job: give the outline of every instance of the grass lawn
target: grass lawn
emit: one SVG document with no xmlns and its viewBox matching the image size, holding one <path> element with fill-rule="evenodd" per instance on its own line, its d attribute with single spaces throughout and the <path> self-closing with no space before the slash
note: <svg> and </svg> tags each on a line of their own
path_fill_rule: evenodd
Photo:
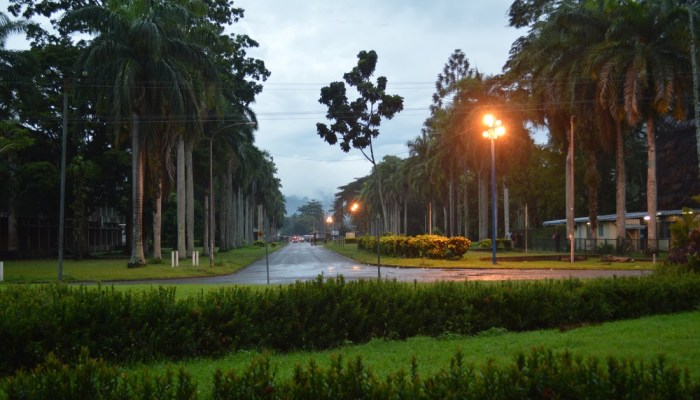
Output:
<svg viewBox="0 0 700 400">
<path fill-rule="evenodd" d="M 650 260 L 636 260 L 632 262 L 601 262 L 598 257 L 590 257 L 585 261 L 577 261 L 573 264 L 567 261 L 513 261 L 507 258 L 512 257 L 532 256 L 545 255 L 553 255 L 554 253 L 543 252 L 497 251 L 497 265 L 494 267 L 491 261 L 491 252 L 469 250 L 464 256 L 462 260 L 439 260 L 424 258 L 401 258 L 381 255 L 381 266 L 433 268 L 496 268 L 517 269 L 586 269 L 649 270 L 654 269 L 656 265 Z M 357 244 L 347 244 L 343 246 L 327 242 L 324 247 L 350 258 L 368 264 L 377 264 L 377 252 L 370 252 L 357 249 Z M 567 255 L 561 252 L 562 257 Z M 488 260 L 479 260 L 484 257 Z"/>
<path fill-rule="evenodd" d="M 311 358 L 324 368 L 328 367 L 331 357 L 340 355 L 345 360 L 358 357 L 380 377 L 400 369 L 409 370 L 411 357 L 416 357 L 420 374 L 423 378 L 449 366 L 449 361 L 458 349 L 462 351 L 468 364 L 481 365 L 490 360 L 500 363 L 511 362 L 516 352 L 527 352 L 536 347 L 543 347 L 556 351 L 568 350 L 576 355 L 597 357 L 604 363 L 607 356 L 650 362 L 663 354 L 669 364 L 688 368 L 693 379 L 700 379 L 700 311 L 668 315 L 664 315 L 583 327 L 563 332 L 555 329 L 518 333 L 511 333 L 494 330 L 475 337 L 456 337 L 448 335 L 442 338 L 417 337 L 402 341 L 375 340 L 361 345 L 350 345 L 333 350 L 318 352 L 297 352 L 285 354 L 270 354 L 272 365 L 277 368 L 277 378 L 284 380 L 291 379 L 295 365 L 306 366 Z M 168 368 L 175 370 L 181 367 L 190 372 L 201 391 L 208 394 L 214 372 L 218 369 L 225 371 L 232 369 L 240 371 L 249 365 L 251 361 L 265 353 L 254 351 L 240 351 L 218 359 L 201 359 L 182 362 L 131 366 L 132 371 L 147 367 L 151 373 L 162 373 Z"/>
<path fill-rule="evenodd" d="M 135 280 L 192 277 L 200 277 L 231 274 L 265 256 L 265 247 L 246 247 L 216 254 L 214 268 L 209 268 L 209 257 L 200 257 L 200 266 L 193 267 L 191 259 L 181 259 L 177 268 L 170 267 L 170 250 L 162 251 L 165 258 L 159 263 L 154 263 L 151 259 L 146 267 L 138 268 L 127 268 L 128 258 L 96 258 L 77 261 L 70 259 L 65 259 L 63 265 L 63 281 L 68 282 L 101 282 L 115 280 Z M 13 260 L 4 262 L 4 281 L 11 283 L 44 283 L 57 281 L 57 259 L 34 259 L 30 260 Z M 269 251 L 279 248 L 270 246 Z"/>
<path fill-rule="evenodd" d="M 127 268 L 128 259 L 124 257 L 118 258 L 97 257 L 80 261 L 65 259 L 63 265 L 63 281 L 68 282 L 100 282 L 122 280 L 138 280 L 212 276 L 231 274 L 265 256 L 265 249 L 258 247 L 246 247 L 216 254 L 214 268 L 209 269 L 209 257 L 201 257 L 199 267 L 192 266 L 191 259 L 181 259 L 177 268 L 170 267 L 169 249 L 164 250 L 165 259 L 159 263 L 149 260 L 149 264 L 142 268 Z M 654 269 L 655 264 L 647 260 L 638 260 L 633 262 L 603 263 L 596 257 L 592 257 L 585 261 L 578 261 L 572 264 L 566 261 L 511 261 L 508 257 L 525 255 L 522 251 L 502 251 L 497 254 L 499 258 L 496 268 L 531 269 Z M 4 283 L 38 283 L 57 282 L 57 259 L 33 259 L 4 261 Z M 493 268 L 490 258 L 490 252 L 468 251 L 462 260 L 436 260 L 424 258 L 402 258 L 381 256 L 381 264 L 387 266 L 433 268 Z M 327 243 L 326 248 L 363 263 L 376 265 L 376 253 L 358 250 L 356 244 L 348 244 L 341 246 Z M 552 255 L 552 253 L 539 253 L 531 252 L 527 255 Z M 270 246 L 270 251 L 280 248 Z"/>
</svg>

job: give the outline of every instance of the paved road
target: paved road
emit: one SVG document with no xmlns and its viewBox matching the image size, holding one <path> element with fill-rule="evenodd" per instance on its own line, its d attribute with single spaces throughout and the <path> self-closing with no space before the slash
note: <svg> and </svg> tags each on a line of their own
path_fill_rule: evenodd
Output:
<svg viewBox="0 0 700 400">
<path fill-rule="evenodd" d="M 377 267 L 359 263 L 319 246 L 313 246 L 308 243 L 291 243 L 269 255 L 269 283 L 274 284 L 292 283 L 298 280 L 311 280 L 322 274 L 325 277 L 335 277 L 341 274 L 348 280 L 377 278 Z M 530 269 L 525 270 L 499 269 L 441 269 L 381 267 L 381 277 L 385 279 L 395 279 L 399 281 L 417 281 L 421 282 L 442 281 L 489 280 L 558 279 L 570 277 L 588 278 L 610 276 L 639 276 L 650 271 L 610 270 L 552 270 Z M 167 283 L 258 284 L 267 284 L 267 274 L 266 261 L 264 258 L 235 273 L 227 276 L 170 280 Z"/>
</svg>

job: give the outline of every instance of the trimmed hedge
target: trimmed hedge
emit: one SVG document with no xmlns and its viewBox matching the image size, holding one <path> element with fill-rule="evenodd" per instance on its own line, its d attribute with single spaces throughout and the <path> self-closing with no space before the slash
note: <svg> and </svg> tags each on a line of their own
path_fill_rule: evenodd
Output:
<svg viewBox="0 0 700 400">
<path fill-rule="evenodd" d="M 182 300 L 175 300 L 175 288 L 160 288 L 136 294 L 116 291 L 110 287 L 72 287 L 61 285 L 39 286 L 11 285 L 0 291 L 0 373 L 6 375 L 38 365 L 51 351 L 62 360 L 75 361 L 84 346 L 92 355 L 114 362 L 144 361 L 221 355 L 233 350 L 251 348 L 267 348 L 280 351 L 328 349 L 346 343 L 362 343 L 374 338 L 400 339 L 420 335 L 437 336 L 444 333 L 473 334 L 492 328 L 520 331 L 639 317 L 646 315 L 692 310 L 700 304 L 700 276 L 690 275 L 603 279 L 584 281 L 575 279 L 556 281 L 482 283 L 474 282 L 444 282 L 429 284 L 416 284 L 374 280 L 346 282 L 341 278 L 325 281 L 320 277 L 313 281 L 256 291 L 243 287 L 222 288 Z"/>
<path fill-rule="evenodd" d="M 542 349 L 534 349 L 528 354 L 518 353 L 510 364 L 502 366 L 490 364 L 476 368 L 472 365 L 464 365 L 462 352 L 457 352 L 447 368 L 425 377 L 418 375 L 418 363 L 413 359 L 408 372 L 403 369 L 392 371 L 382 380 L 358 358 L 349 360 L 344 366 L 342 356 L 334 356 L 329 367 L 323 370 L 311 359 L 306 367 L 297 366 L 292 378 L 285 381 L 277 380 L 275 368 L 266 356 L 256 359 L 243 371 L 215 371 L 210 399 L 317 399 L 446 399 L 450 398 L 493 399 L 549 399 L 558 398 L 581 399 L 675 399 L 700 397 L 700 385 L 689 377 L 688 371 L 667 365 L 662 357 L 649 364 L 609 358 L 604 362 L 594 358 L 576 357 L 567 352 L 556 353 Z M 200 395 L 188 372 L 181 371 L 176 375 L 169 371 L 160 376 L 151 376 L 145 370 L 138 374 L 128 374 L 106 365 L 101 361 L 82 357 L 75 367 L 62 366 L 53 356 L 46 363 L 31 372 L 21 372 L 4 383 L 7 399 L 155 399 L 198 399 Z"/>
<path fill-rule="evenodd" d="M 412 258 L 421 257 L 436 259 L 461 259 L 471 246 L 471 241 L 464 237 L 447 237 L 436 235 L 419 235 L 414 237 L 400 236 L 382 236 L 380 239 L 380 253 L 388 256 Z M 358 239 L 358 249 L 377 252 L 377 236 L 363 236 Z"/>
</svg>

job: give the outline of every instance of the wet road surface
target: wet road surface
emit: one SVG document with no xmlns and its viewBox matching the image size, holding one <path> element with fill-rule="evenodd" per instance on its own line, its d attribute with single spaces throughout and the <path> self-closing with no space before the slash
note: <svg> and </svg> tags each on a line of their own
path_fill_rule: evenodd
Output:
<svg viewBox="0 0 700 400">
<path fill-rule="evenodd" d="M 313 246 L 308 243 L 291 243 L 269 254 L 269 284 L 283 284 L 316 279 L 320 274 L 327 278 L 343 275 L 346 280 L 367 279 L 377 278 L 377 267 L 359 263 L 319 246 Z M 631 270 L 553 270 L 531 269 L 450 269 L 424 268 L 399 268 L 381 266 L 381 277 L 384 279 L 413 282 L 484 280 L 520 280 L 543 279 L 561 279 L 570 277 L 585 278 L 620 276 L 637 276 L 651 273 L 651 271 Z M 187 278 L 163 281 L 172 284 L 190 283 L 203 284 L 267 284 L 268 276 L 265 257 L 233 274 L 224 276 L 199 278 Z"/>
</svg>

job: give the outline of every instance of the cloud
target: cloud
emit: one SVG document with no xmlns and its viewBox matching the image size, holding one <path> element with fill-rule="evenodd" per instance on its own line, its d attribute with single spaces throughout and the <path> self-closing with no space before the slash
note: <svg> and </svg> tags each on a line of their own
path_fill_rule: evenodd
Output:
<svg viewBox="0 0 700 400">
<path fill-rule="evenodd" d="M 407 157 L 406 142 L 419 134 L 423 122 L 427 117 L 435 80 L 454 49 L 462 49 L 474 67 L 485 73 L 499 73 L 506 60 L 512 43 L 522 33 L 507 27 L 507 11 L 511 1 L 499 0 L 484 2 L 449 0 L 426 1 L 306 0 L 302 2 L 242 0 L 235 4 L 245 10 L 245 18 L 231 28 L 233 32 L 247 34 L 260 43 L 260 48 L 250 52 L 252 56 L 262 59 L 272 74 L 254 107 L 261 122 L 256 144 L 269 151 L 275 159 L 285 194 L 318 198 L 334 193 L 338 187 L 370 172 L 370 165 L 356 149 L 345 155 L 339 147 L 326 144 L 316 133 L 315 123 L 325 121 L 325 108 L 318 103 L 320 88 L 334 81 L 342 80 L 342 75 L 356 65 L 357 52 L 374 49 L 380 55 L 375 76 L 385 75 L 389 80 L 388 93 L 403 95 L 405 109 L 392 120 L 382 122 L 381 134 L 375 144 L 375 152 L 379 159 L 388 154 Z"/>
<path fill-rule="evenodd" d="M 511 43 L 524 32 L 507 27 L 507 11 L 512 0 L 473 1 L 455 0 L 412 1 L 408 0 L 307 0 L 296 2 L 281 0 L 237 0 L 233 5 L 245 9 L 245 17 L 229 28 L 230 32 L 246 34 L 259 43 L 261 47 L 250 50 L 249 55 L 263 60 L 272 74 L 253 107 L 260 121 L 255 143 L 262 149 L 269 151 L 275 160 L 285 195 L 314 198 L 323 198 L 333 194 L 337 188 L 370 172 L 370 165 L 356 149 L 346 154 L 337 146 L 329 146 L 316 133 L 316 122 L 325 122 L 325 108 L 318 103 L 320 88 L 338 80 L 356 64 L 358 51 L 375 49 L 379 57 L 376 74 L 388 77 L 388 93 L 404 96 L 404 110 L 392 120 L 382 122 L 381 133 L 375 144 L 375 154 L 379 160 L 385 155 L 407 156 L 406 142 L 419 135 L 422 124 L 427 117 L 435 80 L 454 49 L 462 49 L 469 59 L 472 66 L 487 74 L 499 73 L 507 58 Z M 7 48 L 13 48 L 20 37 L 11 37 Z M 6 11 L 8 0 L 0 0 L 0 7 Z"/>
</svg>

